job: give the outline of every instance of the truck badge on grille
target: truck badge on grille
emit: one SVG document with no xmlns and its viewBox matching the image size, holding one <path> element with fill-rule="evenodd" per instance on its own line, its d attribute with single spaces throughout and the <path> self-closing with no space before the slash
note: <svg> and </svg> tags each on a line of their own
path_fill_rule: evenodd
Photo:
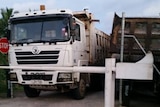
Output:
<svg viewBox="0 0 160 107">
<path fill-rule="evenodd" d="M 41 51 L 37 49 L 39 48 L 35 46 L 32 48 L 32 53 L 35 54 L 39 54 L 40 52 Z"/>
</svg>

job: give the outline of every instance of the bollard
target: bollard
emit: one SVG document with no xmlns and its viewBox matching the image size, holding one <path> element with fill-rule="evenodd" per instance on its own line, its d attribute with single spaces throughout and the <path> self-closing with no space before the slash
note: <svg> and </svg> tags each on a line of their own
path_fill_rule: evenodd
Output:
<svg viewBox="0 0 160 107">
<path fill-rule="evenodd" d="M 106 67 L 105 72 L 105 107 L 114 107 L 115 101 L 115 94 L 114 96 L 115 90 L 115 76 L 116 78 L 115 73 L 113 69 L 114 67 L 115 69 L 115 59 L 113 58 L 109 58 L 111 59 L 106 59 L 105 64 L 105 69 Z"/>
</svg>

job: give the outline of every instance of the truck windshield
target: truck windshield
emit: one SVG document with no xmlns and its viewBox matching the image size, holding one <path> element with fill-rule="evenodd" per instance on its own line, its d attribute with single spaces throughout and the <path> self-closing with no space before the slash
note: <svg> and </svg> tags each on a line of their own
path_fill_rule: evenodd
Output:
<svg viewBox="0 0 160 107">
<path fill-rule="evenodd" d="M 68 41 L 70 38 L 69 24 L 69 20 L 68 18 L 60 17 L 54 17 L 56 18 L 39 19 L 30 19 L 24 20 L 12 21 L 11 26 L 11 43 L 32 43 L 49 42 L 61 42 Z"/>
</svg>

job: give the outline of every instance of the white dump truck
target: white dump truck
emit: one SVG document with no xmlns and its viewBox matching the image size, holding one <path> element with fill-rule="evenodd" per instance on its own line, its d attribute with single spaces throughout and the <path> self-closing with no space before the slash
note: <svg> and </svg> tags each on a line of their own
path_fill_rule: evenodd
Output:
<svg viewBox="0 0 160 107">
<path fill-rule="evenodd" d="M 38 11 L 23 12 L 25 13 L 16 12 L 10 17 L 9 24 L 10 40 L 8 56 L 9 56 L 9 65 L 19 67 L 23 66 L 24 67 L 59 67 L 63 68 L 64 67 L 85 66 L 98 65 L 102 65 L 107 55 L 110 43 L 110 38 L 108 35 L 94 27 L 94 22 L 98 20 L 94 20 L 92 14 L 85 10 L 83 11 L 72 12 L 72 11 L 66 9 L 48 10 L 42 8 Z M 62 92 L 72 90 L 75 99 L 81 99 L 85 97 L 85 91 L 87 86 L 90 86 L 91 80 L 94 77 L 95 81 L 97 81 L 95 76 L 91 77 L 93 75 L 97 75 L 99 74 L 78 73 L 79 72 L 65 71 L 50 70 L 30 69 L 23 68 L 19 69 L 10 69 L 10 79 L 12 83 L 16 83 L 20 84 L 24 87 L 24 91 L 27 97 L 35 97 L 39 96 L 41 90 L 57 90 Z"/>
</svg>

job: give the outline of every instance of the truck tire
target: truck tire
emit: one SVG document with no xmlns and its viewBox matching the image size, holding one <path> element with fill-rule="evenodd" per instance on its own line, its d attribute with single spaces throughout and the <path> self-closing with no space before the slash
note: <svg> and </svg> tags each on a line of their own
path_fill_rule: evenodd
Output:
<svg viewBox="0 0 160 107">
<path fill-rule="evenodd" d="M 84 80 L 85 79 L 80 79 L 80 83 L 79 81 L 78 86 L 77 88 L 73 90 L 73 95 L 74 99 L 79 100 L 84 98 L 86 93 L 86 84 Z"/>
<path fill-rule="evenodd" d="M 35 89 L 28 86 L 24 86 L 24 91 L 27 97 L 33 98 L 34 97 L 38 97 L 40 94 L 40 90 Z"/>
</svg>

